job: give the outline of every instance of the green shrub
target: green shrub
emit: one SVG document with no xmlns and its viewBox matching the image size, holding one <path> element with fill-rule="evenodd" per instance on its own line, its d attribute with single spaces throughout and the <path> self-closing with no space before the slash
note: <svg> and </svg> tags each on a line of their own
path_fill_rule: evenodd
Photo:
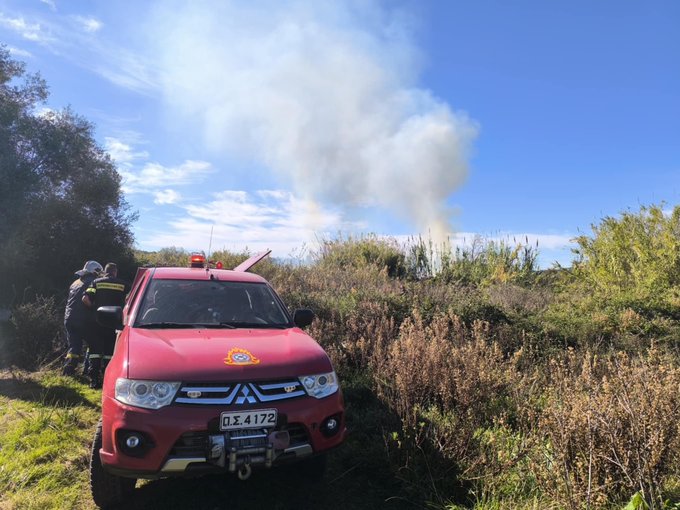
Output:
<svg viewBox="0 0 680 510">
<path fill-rule="evenodd" d="M 680 206 L 676 206 L 670 214 L 665 212 L 662 205 L 642 206 L 638 212 L 624 212 L 618 218 L 605 217 L 600 224 L 592 226 L 593 236 L 581 235 L 575 239 L 579 246 L 574 250 L 577 257 L 571 270 L 563 272 L 559 283 L 560 295 L 546 317 L 548 324 L 556 324 L 565 331 L 572 330 L 582 337 L 597 335 L 610 340 L 617 335 L 634 333 L 645 336 L 667 335 L 675 329 L 663 319 L 680 320 Z"/>
<path fill-rule="evenodd" d="M 55 355 L 61 346 L 63 326 L 63 312 L 57 306 L 53 297 L 47 298 L 39 296 L 36 300 L 20 305 L 13 310 L 11 321 L 12 331 L 2 339 L 4 344 L 0 350 L 3 354 L 3 364 L 28 369 L 35 369 Z"/>
<path fill-rule="evenodd" d="M 653 205 L 648 207 L 642 206 L 638 212 L 624 212 L 619 218 L 605 217 L 600 224 L 592 227 L 593 237 L 583 235 L 576 238 L 578 246 L 575 251 L 578 258 L 574 267 L 574 275 L 601 295 L 606 296 L 622 292 L 629 292 L 631 296 L 644 299 L 653 298 L 680 284 L 680 206 L 676 206 L 670 214 L 665 213 L 662 205 Z"/>
<path fill-rule="evenodd" d="M 405 257 L 401 248 L 395 240 L 391 239 L 380 238 L 374 235 L 367 235 L 357 238 L 349 237 L 323 241 L 320 250 L 315 255 L 316 263 L 325 268 L 333 267 L 345 269 L 353 269 L 367 267 L 374 267 L 380 270 L 385 270 L 390 277 L 401 277 L 406 274 Z"/>
<path fill-rule="evenodd" d="M 149 252 L 137 250 L 134 253 L 135 258 L 139 266 L 178 267 L 187 267 L 189 263 L 189 258 L 190 254 L 186 249 L 174 247 L 166 247 L 161 249 L 156 252 Z"/>
</svg>

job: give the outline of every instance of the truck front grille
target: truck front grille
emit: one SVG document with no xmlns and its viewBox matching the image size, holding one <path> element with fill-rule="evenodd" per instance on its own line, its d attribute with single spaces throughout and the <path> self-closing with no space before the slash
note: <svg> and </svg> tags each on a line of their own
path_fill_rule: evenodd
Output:
<svg viewBox="0 0 680 510">
<path fill-rule="evenodd" d="M 207 431 L 189 432 L 183 434 L 175 443 L 169 453 L 169 457 L 180 458 L 191 458 L 204 456 L 208 446 L 208 436 L 211 434 Z M 301 423 L 290 423 L 282 430 L 288 430 L 290 437 L 290 443 L 289 448 L 309 443 L 309 438 L 305 426 Z M 238 440 L 238 436 L 251 435 L 254 431 L 233 431 L 229 433 L 232 439 L 239 442 L 235 444 L 240 447 L 245 446 L 247 440 Z M 263 444 L 265 442 L 259 441 Z"/>
<path fill-rule="evenodd" d="M 193 383 L 184 384 L 180 389 L 174 403 L 181 404 L 224 405 L 237 405 L 263 403 L 290 399 L 307 395 L 299 380 L 285 380 L 287 381 L 219 384 Z"/>
</svg>

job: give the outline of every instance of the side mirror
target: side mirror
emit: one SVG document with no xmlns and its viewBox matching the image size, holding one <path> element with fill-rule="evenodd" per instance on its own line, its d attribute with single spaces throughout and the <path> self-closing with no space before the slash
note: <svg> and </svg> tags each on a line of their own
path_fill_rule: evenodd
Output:
<svg viewBox="0 0 680 510">
<path fill-rule="evenodd" d="M 118 306 L 102 306 L 97 309 L 96 314 L 97 322 L 103 327 L 119 330 L 123 330 L 123 317 L 122 308 Z"/>
<path fill-rule="evenodd" d="M 311 324 L 315 316 L 314 312 L 310 309 L 298 309 L 294 311 L 293 321 L 299 328 L 303 328 Z"/>
</svg>

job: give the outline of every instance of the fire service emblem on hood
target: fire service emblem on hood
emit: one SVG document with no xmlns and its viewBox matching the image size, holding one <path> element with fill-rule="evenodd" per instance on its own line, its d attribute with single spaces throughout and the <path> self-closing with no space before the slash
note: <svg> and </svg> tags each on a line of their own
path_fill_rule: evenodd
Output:
<svg viewBox="0 0 680 510">
<path fill-rule="evenodd" d="M 229 351 L 227 356 L 224 360 L 225 365 L 252 365 L 259 364 L 260 360 L 254 356 L 247 350 L 239 348 L 234 348 Z"/>
</svg>

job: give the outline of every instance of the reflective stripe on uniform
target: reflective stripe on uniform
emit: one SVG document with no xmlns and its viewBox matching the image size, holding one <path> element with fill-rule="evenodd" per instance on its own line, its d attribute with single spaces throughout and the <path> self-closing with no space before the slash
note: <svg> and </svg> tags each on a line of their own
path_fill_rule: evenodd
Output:
<svg viewBox="0 0 680 510">
<path fill-rule="evenodd" d="M 126 289 L 124 284 L 116 283 L 103 282 L 99 282 L 97 283 L 96 284 L 96 288 L 99 289 L 106 289 L 118 291 L 122 292 Z"/>
<path fill-rule="evenodd" d="M 112 358 L 112 356 L 110 355 L 106 355 L 101 358 L 104 360 L 111 360 Z"/>
<path fill-rule="evenodd" d="M 96 293 L 96 289 L 92 287 L 91 287 L 87 289 L 86 289 L 85 293 L 88 294 L 94 294 Z"/>
<path fill-rule="evenodd" d="M 67 353 L 66 358 L 67 359 L 80 359 L 81 356 L 78 354 L 71 353 Z"/>
<path fill-rule="evenodd" d="M 102 356 L 100 354 L 96 354 L 90 353 L 89 356 L 90 359 L 100 359 Z"/>
</svg>

